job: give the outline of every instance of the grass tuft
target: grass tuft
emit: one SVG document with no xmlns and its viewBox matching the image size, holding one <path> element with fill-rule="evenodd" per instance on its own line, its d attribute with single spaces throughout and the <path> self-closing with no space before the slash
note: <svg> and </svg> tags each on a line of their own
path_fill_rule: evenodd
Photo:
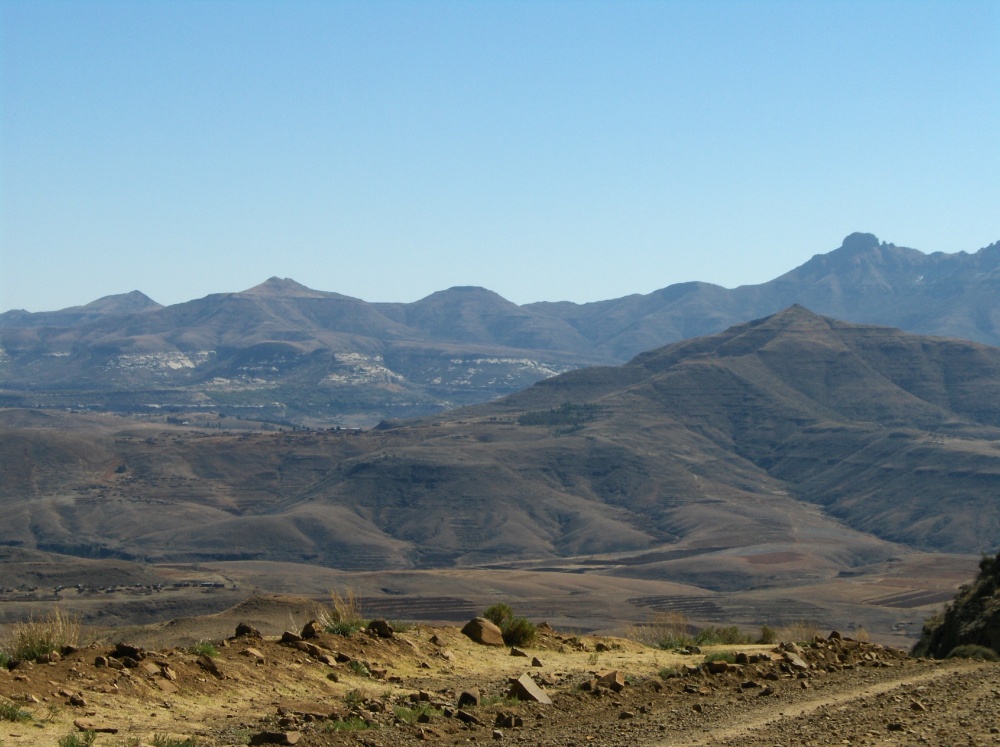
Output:
<svg viewBox="0 0 1000 747">
<path fill-rule="evenodd" d="M 177 738 L 156 734 L 153 738 L 151 743 L 152 747 L 198 747 L 197 737 Z"/>
<path fill-rule="evenodd" d="M 23 709 L 15 703 L 4 699 L 0 699 L 0 721 L 18 722 L 31 720 L 33 717 L 32 713 Z"/>
<path fill-rule="evenodd" d="M 321 610 L 318 617 L 320 623 L 328 633 L 345 636 L 349 636 L 365 627 L 368 622 L 362 613 L 360 602 L 353 588 L 348 587 L 342 595 L 336 592 L 331 592 L 331 607 Z"/>
<path fill-rule="evenodd" d="M 340 720 L 327 722 L 323 728 L 324 731 L 337 733 L 344 732 L 356 732 L 375 728 L 374 725 L 370 724 L 360 717 L 350 717 Z"/>
<path fill-rule="evenodd" d="M 71 733 L 59 739 L 58 743 L 59 747 L 91 747 L 94 743 L 96 739 L 96 733 L 93 731 L 86 731 L 78 733 Z"/>
<path fill-rule="evenodd" d="M 57 607 L 47 616 L 38 620 L 31 619 L 14 625 L 7 639 L 0 648 L 5 656 L 7 666 L 13 660 L 34 661 L 53 652 L 58 652 L 65 646 L 75 646 L 79 642 L 80 632 L 79 619 L 65 614 Z"/>
<path fill-rule="evenodd" d="M 433 717 L 444 715 L 442 711 L 426 703 L 413 706 L 397 706 L 394 710 L 394 715 L 398 721 L 409 724 L 415 724 L 422 715 Z"/>
<path fill-rule="evenodd" d="M 189 650 L 192 654 L 200 656 L 203 655 L 212 658 L 218 657 L 219 653 L 218 649 L 212 641 L 202 640 L 191 646 Z"/>
</svg>

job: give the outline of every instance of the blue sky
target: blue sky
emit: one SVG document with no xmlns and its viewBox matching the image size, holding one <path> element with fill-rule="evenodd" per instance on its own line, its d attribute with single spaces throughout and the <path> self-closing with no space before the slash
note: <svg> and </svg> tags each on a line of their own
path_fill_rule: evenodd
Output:
<svg viewBox="0 0 1000 747">
<path fill-rule="evenodd" d="M 984 2 L 680 2 L 408 2 L 0 0 L 0 308 L 55 309 L 138 288 L 163 304 L 250 287 L 273 275 L 372 301 L 411 301 L 452 285 L 483 285 L 520 304 L 538 300 L 593 301 L 698 279 L 732 286 L 762 282 L 837 246 L 853 230 L 926 251 L 974 251 L 1000 238 L 1000 2 Z"/>
</svg>

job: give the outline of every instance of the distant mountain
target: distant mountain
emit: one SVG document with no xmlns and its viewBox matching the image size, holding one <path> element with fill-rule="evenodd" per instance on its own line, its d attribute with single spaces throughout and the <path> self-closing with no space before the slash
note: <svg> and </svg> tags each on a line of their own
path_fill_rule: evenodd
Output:
<svg viewBox="0 0 1000 747">
<path fill-rule="evenodd" d="M 435 568 L 534 561 L 601 567 L 607 573 L 696 584 L 719 590 L 825 578 L 898 555 L 902 546 L 965 553 L 998 547 L 1000 533 L 1000 349 L 962 341 L 911 335 L 889 328 L 848 324 L 794 306 L 776 315 L 642 354 L 625 365 L 586 368 L 550 378 L 504 399 L 420 420 L 389 422 L 368 432 L 326 431 L 272 434 L 209 433 L 44 411 L 0 410 L 0 543 L 91 557 L 113 556 L 170 562 L 229 559 L 306 562 L 344 569 Z"/>
<path fill-rule="evenodd" d="M 930 254 L 882 243 L 869 233 L 848 235 L 841 247 L 765 284 L 728 289 L 704 283 L 676 284 L 650 294 L 586 304 L 542 302 L 518 306 L 483 288 L 455 287 L 411 303 L 371 303 L 335 293 L 310 289 L 290 279 L 272 278 L 244 292 L 219 294 L 163 308 L 138 292 L 105 298 L 83 307 L 33 314 L 16 310 L 0 315 L 0 405 L 85 406 L 116 411 L 217 409 L 291 423 L 371 425 L 386 417 L 419 416 L 508 394 L 554 374 L 583 366 L 622 363 L 638 353 L 672 342 L 721 331 L 731 325 L 767 315 L 797 303 L 824 314 L 851 321 L 891 325 L 916 333 L 940 335 L 1000 345 L 1000 242 L 972 254 Z"/>
</svg>

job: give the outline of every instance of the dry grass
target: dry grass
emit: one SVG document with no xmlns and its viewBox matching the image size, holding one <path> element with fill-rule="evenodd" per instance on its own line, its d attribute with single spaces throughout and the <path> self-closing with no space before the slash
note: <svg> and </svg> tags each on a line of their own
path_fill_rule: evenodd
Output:
<svg viewBox="0 0 1000 747">
<path fill-rule="evenodd" d="M 66 646 L 77 646 L 80 638 L 80 627 L 79 618 L 65 614 L 59 608 L 55 608 L 49 615 L 38 620 L 32 619 L 14 624 L 10 632 L 0 648 L 9 659 L 33 661 L 54 652 L 58 652 Z"/>
<path fill-rule="evenodd" d="M 805 643 L 813 641 L 816 636 L 820 634 L 820 630 L 816 623 L 804 620 L 795 622 L 780 629 L 779 634 L 780 641 L 788 642 Z"/>
<path fill-rule="evenodd" d="M 663 649 L 680 648 L 692 644 L 694 640 L 686 615 L 679 612 L 657 612 L 649 615 L 645 622 L 635 625 L 628 626 L 623 632 L 623 637 L 641 644 Z"/>
<path fill-rule="evenodd" d="M 349 635 L 365 626 L 366 620 L 362 612 L 360 602 L 355 590 L 351 587 L 347 587 L 342 595 L 336 592 L 331 592 L 331 606 L 321 610 L 318 617 L 319 621 L 328 632 L 343 635 Z"/>
</svg>

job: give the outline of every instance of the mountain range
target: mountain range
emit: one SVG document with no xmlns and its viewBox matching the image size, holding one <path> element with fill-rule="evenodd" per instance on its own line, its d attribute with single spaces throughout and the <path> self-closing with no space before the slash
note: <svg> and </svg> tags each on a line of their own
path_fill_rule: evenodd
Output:
<svg viewBox="0 0 1000 747">
<path fill-rule="evenodd" d="M 767 283 L 728 289 L 705 283 L 682 283 L 652 293 L 593 303 L 543 302 L 518 306 L 483 288 L 457 286 L 412 303 L 371 303 L 335 293 L 313 290 L 289 279 L 273 278 L 244 292 L 216 294 L 164 308 L 138 291 L 55 312 L 9 311 L 0 315 L 0 406 L 84 407 L 118 412 L 221 411 L 242 417 L 311 425 L 372 425 L 385 418 L 420 416 L 509 394 L 555 374 L 586 366 L 623 363 L 641 352 L 684 339 L 719 332 L 735 324 L 772 314 L 795 303 L 842 320 L 887 325 L 918 333 L 1000 344 L 1000 241 L 974 253 L 930 254 L 881 242 L 872 234 L 854 233 L 840 246 Z"/>
</svg>

